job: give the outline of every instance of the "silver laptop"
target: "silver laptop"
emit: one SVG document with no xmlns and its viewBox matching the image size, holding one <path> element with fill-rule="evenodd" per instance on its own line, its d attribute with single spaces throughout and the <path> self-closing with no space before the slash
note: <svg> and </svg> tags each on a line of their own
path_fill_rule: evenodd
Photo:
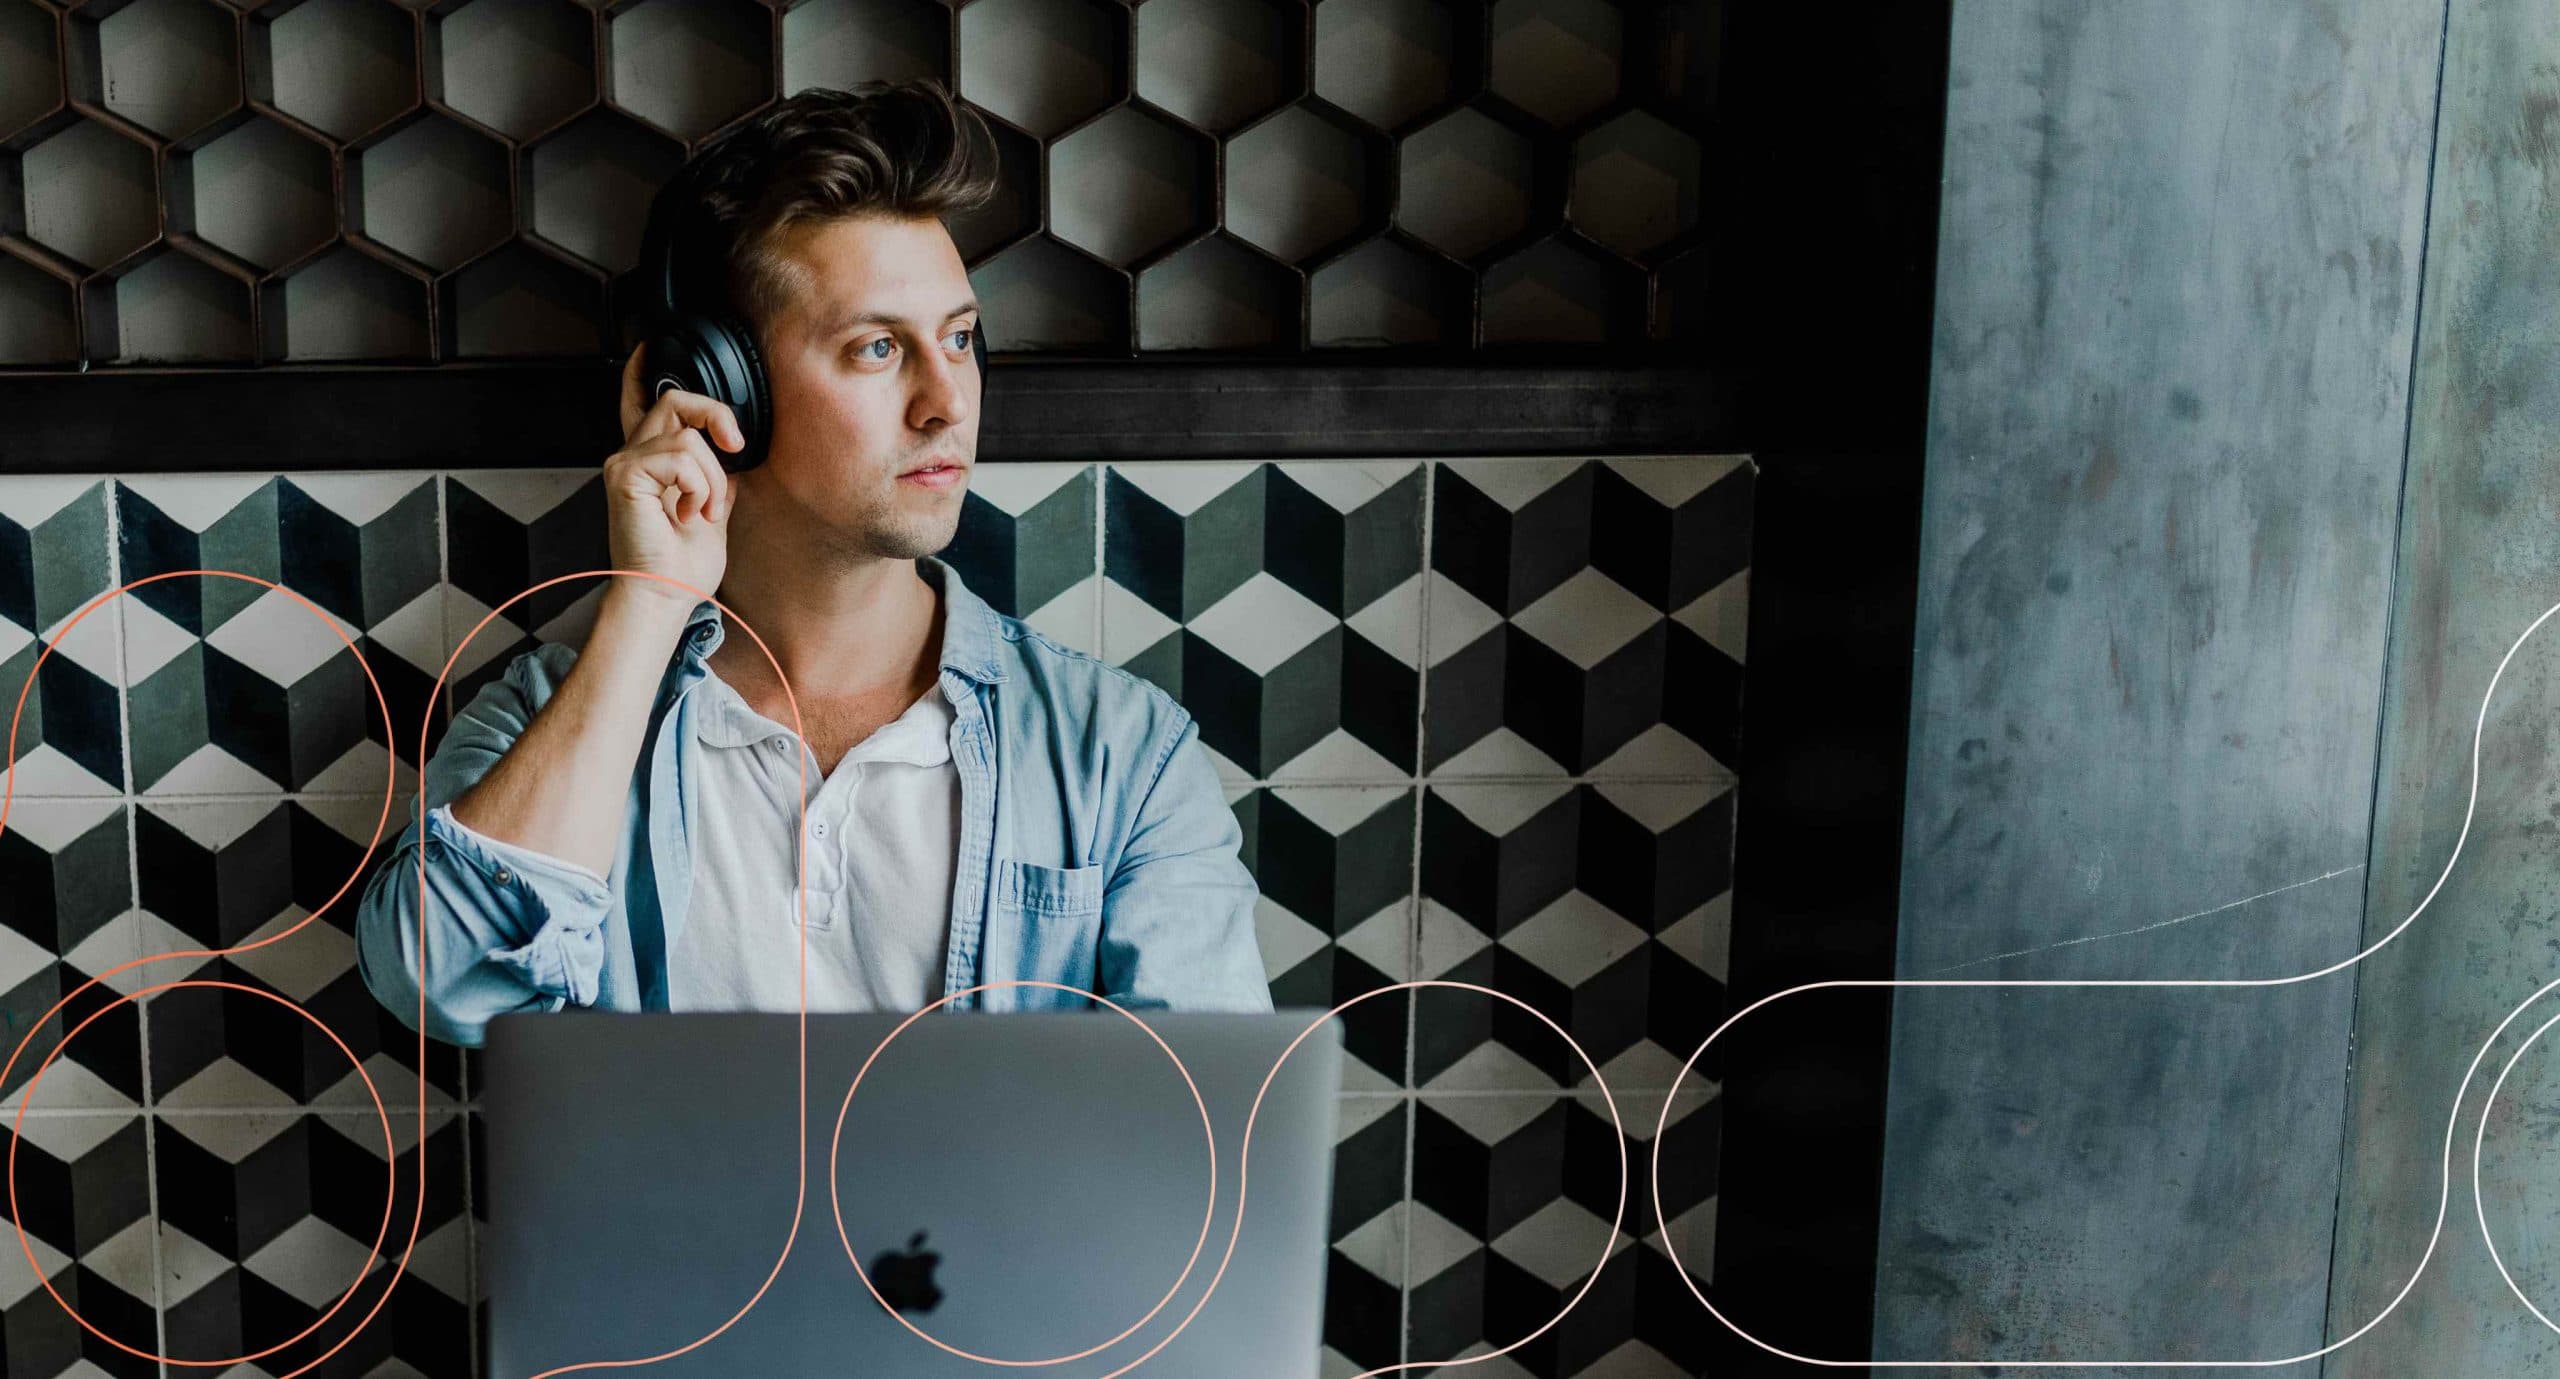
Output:
<svg viewBox="0 0 2560 1379">
<path fill-rule="evenodd" d="M 1338 1018 L 1308 1036 L 1280 1069 L 1256 1120 L 1241 1236 L 1214 1293 L 1209 1288 L 1235 1224 L 1242 1132 L 1255 1095 L 1289 1043 L 1323 1012 L 1140 1014 L 1191 1071 L 1201 1102 L 1148 1033 L 1109 1011 L 927 1014 L 869 1067 L 846 1114 L 830 1181 L 829 1152 L 848 1085 L 902 1015 L 809 1015 L 806 1198 L 798 1213 L 798 1015 L 570 1012 L 501 1016 L 489 1024 L 484 1055 L 487 1225 L 481 1238 L 492 1379 L 518 1379 L 575 1362 L 642 1359 L 719 1335 L 645 1371 L 655 1377 L 1105 1375 L 1181 1331 L 1132 1373 L 1145 1379 L 1317 1376 L 1340 1045 Z M 1086 1358 L 1024 1371 L 961 1357 L 919 1336 L 901 1318 L 945 1345 L 993 1360 L 1040 1362 L 1120 1339 Z M 1215 1205 L 1201 1103 L 1216 1134 Z M 873 1297 L 848 1259 L 848 1244 L 890 1305 Z"/>
</svg>

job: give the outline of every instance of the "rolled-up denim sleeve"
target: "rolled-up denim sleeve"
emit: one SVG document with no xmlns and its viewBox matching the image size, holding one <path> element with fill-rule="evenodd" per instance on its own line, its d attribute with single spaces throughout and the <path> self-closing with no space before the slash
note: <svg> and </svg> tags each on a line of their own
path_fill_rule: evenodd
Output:
<svg viewBox="0 0 2560 1379">
<path fill-rule="evenodd" d="M 1269 1011 L 1273 1007 L 1255 925 L 1259 889 L 1241 859 L 1242 832 L 1209 758 L 1199 744 L 1196 722 L 1185 715 L 1160 757 L 1104 896 L 1098 955 L 1098 990 L 1122 1006 L 1199 1010 Z"/>
<path fill-rule="evenodd" d="M 597 997 L 605 949 L 602 928 L 614 899 L 605 879 L 586 868 L 479 834 L 452 817 L 451 802 L 480 779 L 515 742 L 531 718 L 531 679 L 545 670 L 530 651 L 480 691 L 456 717 L 422 775 L 423 818 L 416 818 L 365 889 L 356 919 L 358 965 L 369 990 L 404 1023 L 444 1042 L 477 1047 L 488 1019 L 502 1013 L 591 1004 Z"/>
</svg>

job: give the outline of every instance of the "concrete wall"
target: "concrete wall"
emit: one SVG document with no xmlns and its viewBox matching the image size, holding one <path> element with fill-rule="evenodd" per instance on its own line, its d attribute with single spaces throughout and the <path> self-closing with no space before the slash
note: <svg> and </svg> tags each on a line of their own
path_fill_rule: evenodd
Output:
<svg viewBox="0 0 2560 1379">
<path fill-rule="evenodd" d="M 1983 0 L 1959 6 L 1953 40 L 1898 970 L 1902 978 L 2275 977 L 2312 970 L 2353 954 L 2368 923 L 2365 891 L 2442 26 L 2441 0 Z M 1896 991 L 1874 1357 L 2239 1359 L 2298 1354 L 2320 1346 L 2326 1321 L 2357 976 L 2259 990 Z"/>
<path fill-rule="evenodd" d="M 2560 17 L 2542 0 L 2458 0 L 2450 14 L 2388 676 L 2366 931 L 2377 939 L 2413 912 L 2443 872 L 2471 805 L 2471 744 L 2489 680 L 2519 635 L 2560 598 L 2560 137 Z M 2557 616 L 2526 641 L 2500 678 L 2483 732 L 2477 803 L 2456 869 L 2403 936 L 2360 968 L 2355 1060 L 2329 1329 L 2343 1337 L 2381 1312 L 2415 1273 L 2437 1217 L 2447 1116 L 2473 1056 L 2508 1012 L 2560 973 L 2560 632 Z M 2327 1363 L 2330 1376 L 2500 1376 L 2545 1370 L 2560 1352 L 2560 1340 L 2518 1302 L 2490 1264 L 2470 1197 L 2469 1159 L 2483 1092 L 2527 1033 L 2560 1010 L 2548 997 L 2495 1044 L 2462 1109 L 2451 1209 L 2435 1258 L 2397 1313 Z M 2560 1152 L 2559 1039 L 2547 1038 L 2529 1053 L 2501 1094 L 2484 1153 L 2485 1213 L 2510 1268 L 2538 1307 L 2560 1320 Z"/>
</svg>

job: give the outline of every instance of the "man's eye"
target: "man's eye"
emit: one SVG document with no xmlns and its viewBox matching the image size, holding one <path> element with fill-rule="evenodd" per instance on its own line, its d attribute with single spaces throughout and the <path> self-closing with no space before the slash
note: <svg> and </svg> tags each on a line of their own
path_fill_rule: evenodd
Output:
<svg viewBox="0 0 2560 1379">
<path fill-rule="evenodd" d="M 873 345 L 889 345 L 894 346 L 894 340 L 890 337 L 883 336 L 866 343 L 861 349 L 867 352 Z M 870 356 L 875 359 L 885 359 L 887 355 L 874 355 Z"/>
<path fill-rule="evenodd" d="M 961 350 L 966 351 L 972 348 L 972 342 L 975 332 L 974 327 L 960 327 L 954 333 L 961 343 L 956 347 Z"/>
</svg>

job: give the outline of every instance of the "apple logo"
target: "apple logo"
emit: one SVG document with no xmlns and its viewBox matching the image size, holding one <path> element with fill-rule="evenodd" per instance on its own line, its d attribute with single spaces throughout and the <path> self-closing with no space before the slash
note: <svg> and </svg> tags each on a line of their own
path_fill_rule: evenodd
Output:
<svg viewBox="0 0 2560 1379">
<path fill-rule="evenodd" d="M 927 1232 L 919 1229 L 909 1240 L 904 1250 L 883 1252 L 873 1261 L 869 1271 L 880 1296 L 892 1310 L 900 1312 L 924 1312 L 932 1310 L 944 1296 L 932 1277 L 941 1257 L 938 1252 L 922 1249 Z"/>
</svg>

